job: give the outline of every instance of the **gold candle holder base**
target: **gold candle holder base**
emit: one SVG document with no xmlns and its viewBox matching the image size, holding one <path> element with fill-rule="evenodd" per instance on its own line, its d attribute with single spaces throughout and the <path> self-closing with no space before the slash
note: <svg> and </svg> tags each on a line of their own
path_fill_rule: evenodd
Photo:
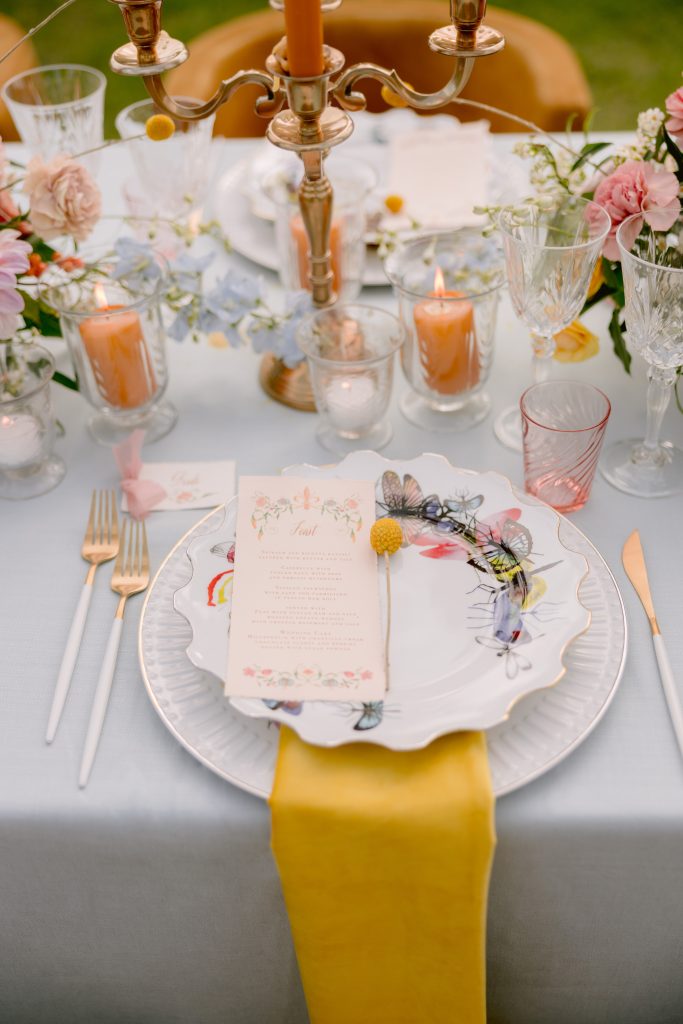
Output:
<svg viewBox="0 0 683 1024">
<path fill-rule="evenodd" d="M 262 388 L 269 397 L 282 404 L 299 411 L 310 412 L 317 412 L 313 395 L 307 363 L 303 362 L 293 368 L 288 368 L 281 360 L 271 353 L 266 353 L 262 358 L 259 371 L 259 381 Z"/>
</svg>

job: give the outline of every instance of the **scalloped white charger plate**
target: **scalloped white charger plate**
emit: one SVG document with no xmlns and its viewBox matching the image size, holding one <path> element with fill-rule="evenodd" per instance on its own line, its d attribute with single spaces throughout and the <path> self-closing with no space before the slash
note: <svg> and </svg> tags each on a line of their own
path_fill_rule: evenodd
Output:
<svg viewBox="0 0 683 1024">
<path fill-rule="evenodd" d="M 554 683 L 564 674 L 563 656 L 570 642 L 588 627 L 591 613 L 579 601 L 578 587 L 588 568 L 584 557 L 565 548 L 558 536 L 559 516 L 541 503 L 522 504 L 506 479 L 494 473 L 479 474 L 454 468 L 442 456 L 424 455 L 409 461 L 387 460 L 372 452 L 357 452 L 335 467 L 297 466 L 284 472 L 314 478 L 337 476 L 377 481 L 377 515 L 390 514 L 401 521 L 406 539 L 404 549 L 392 559 L 391 685 L 384 701 L 366 703 L 271 700 L 232 698 L 232 704 L 242 713 L 286 723 L 310 743 L 328 746 L 351 742 L 374 742 L 400 751 L 425 746 L 439 736 L 459 729 L 491 728 L 506 718 L 510 708 L 525 694 Z M 236 501 L 228 504 L 224 524 L 214 535 L 195 539 L 187 548 L 194 570 L 191 581 L 175 595 L 175 606 L 189 621 L 194 634 L 187 653 L 194 665 L 223 679 L 228 659 L 232 569 L 230 561 L 236 514 Z M 378 564 L 378 585 L 383 596 L 383 563 Z"/>
</svg>

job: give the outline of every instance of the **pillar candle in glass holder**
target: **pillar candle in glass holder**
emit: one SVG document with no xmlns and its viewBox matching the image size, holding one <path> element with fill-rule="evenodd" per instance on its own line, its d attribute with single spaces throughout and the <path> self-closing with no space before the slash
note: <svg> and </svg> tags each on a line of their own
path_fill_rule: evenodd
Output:
<svg viewBox="0 0 683 1024">
<path fill-rule="evenodd" d="M 134 409 L 145 405 L 152 397 L 157 389 L 153 367 L 145 341 L 140 318 L 137 312 L 118 305 L 108 305 L 102 287 L 98 284 L 94 287 L 99 304 L 99 314 L 82 321 L 79 329 L 99 393 L 112 407 L 122 409 Z"/>
<path fill-rule="evenodd" d="M 300 286 L 307 290 L 311 290 L 310 275 L 310 245 L 307 233 L 301 216 L 296 215 L 291 218 L 290 228 L 295 246 Z M 329 245 L 331 257 L 331 268 L 333 276 L 332 287 L 335 293 L 339 295 L 342 284 L 342 234 L 343 228 L 341 220 L 337 218 L 331 222 Z"/>
<path fill-rule="evenodd" d="M 10 469 L 28 465 L 40 459 L 42 452 L 42 445 L 40 424 L 34 416 L 24 413 L 15 414 L 0 414 L 0 471 L 4 468 Z"/>
<path fill-rule="evenodd" d="M 413 313 L 421 361 L 425 372 L 425 381 L 432 390 L 444 395 L 453 395 L 470 390 L 478 383 L 480 374 L 479 354 L 477 345 L 473 305 L 459 292 L 445 290 L 442 270 L 437 267 L 434 286 L 429 299 L 416 303 Z M 460 300 L 454 302 L 446 301 L 450 298 Z"/>
<path fill-rule="evenodd" d="M 323 50 L 323 33 L 320 0 L 286 0 L 284 9 L 287 49 L 288 70 L 291 77 L 312 77 L 321 75 L 324 69 Z"/>
</svg>

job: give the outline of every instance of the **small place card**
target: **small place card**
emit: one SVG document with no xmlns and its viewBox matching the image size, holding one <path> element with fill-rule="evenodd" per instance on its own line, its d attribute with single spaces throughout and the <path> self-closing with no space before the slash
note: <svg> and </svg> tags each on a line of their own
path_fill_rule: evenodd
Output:
<svg viewBox="0 0 683 1024">
<path fill-rule="evenodd" d="M 488 181 L 490 172 L 490 142 L 487 122 L 476 122 L 462 125 L 455 121 L 451 131 L 420 129 L 396 136 L 390 143 L 390 165 L 388 193 L 401 196 L 405 202 L 404 211 L 398 216 L 409 218 L 426 228 L 450 227 L 480 223 L 481 217 L 473 213 L 473 206 L 486 205 Z M 385 225 L 398 227 L 398 218 L 385 218 Z"/>
<path fill-rule="evenodd" d="M 239 483 L 234 575 L 226 695 L 274 700 L 379 700 L 385 691 L 384 653 L 376 555 L 368 538 L 375 515 L 374 485 L 369 481 L 310 479 L 287 477 L 241 477 Z"/>
<path fill-rule="evenodd" d="M 160 511 L 209 508 L 222 504 L 234 496 L 235 490 L 235 461 L 210 461 L 208 462 L 193 462 L 143 463 L 137 480 L 156 483 L 166 492 L 166 496 L 152 507 L 152 511 Z M 125 492 L 122 498 L 122 511 L 128 512 L 128 501 Z"/>
</svg>

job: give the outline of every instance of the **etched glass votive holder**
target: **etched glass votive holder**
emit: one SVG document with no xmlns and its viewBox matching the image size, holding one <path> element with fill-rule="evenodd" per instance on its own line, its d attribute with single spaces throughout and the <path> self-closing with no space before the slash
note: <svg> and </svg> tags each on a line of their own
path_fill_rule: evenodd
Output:
<svg viewBox="0 0 683 1024">
<path fill-rule="evenodd" d="M 420 237 L 392 252 L 385 263 L 385 270 L 398 298 L 400 317 L 406 329 L 406 342 L 401 354 L 403 372 L 410 386 L 400 403 L 401 411 L 408 420 L 429 431 L 463 431 L 481 421 L 489 412 L 490 400 L 484 389 L 492 363 L 498 301 L 504 278 L 502 253 L 496 241 L 475 228 L 464 228 L 456 231 Z"/>
<path fill-rule="evenodd" d="M 562 513 L 573 512 L 583 507 L 589 497 L 611 408 L 610 401 L 604 393 L 590 384 L 570 380 L 541 382 L 528 388 L 521 397 L 522 431 L 525 483 L 526 490 Z"/>
<path fill-rule="evenodd" d="M 394 356 L 404 343 L 405 331 L 399 319 L 384 310 L 356 304 L 343 304 L 317 311 L 301 323 L 297 337 L 300 348 L 307 355 L 312 387 L 320 420 L 317 435 L 322 446 L 339 455 L 361 448 L 376 450 L 386 445 L 393 435 L 387 414 L 393 383 Z"/>
<path fill-rule="evenodd" d="M 50 384 L 55 368 L 54 360 L 47 350 L 38 345 L 4 343 L 0 348 L 0 497 L 10 499 L 23 499 L 37 496 L 50 490 L 62 480 L 66 471 L 64 461 L 54 454 L 55 424 L 50 395 Z"/>
<path fill-rule="evenodd" d="M 168 373 L 164 329 L 160 302 L 166 267 L 158 256 L 142 272 L 127 265 L 115 252 L 90 253 L 83 255 L 83 265 L 68 273 L 50 269 L 41 280 L 41 291 L 45 300 L 58 314 L 81 390 L 93 410 L 87 426 L 97 443 L 108 445 L 119 443 L 134 429 L 144 429 L 146 443 L 158 440 L 172 430 L 178 413 L 171 403 L 163 400 L 168 381 Z"/>
<path fill-rule="evenodd" d="M 362 288 L 366 257 L 367 199 L 377 182 L 375 171 L 365 164 L 338 159 L 327 170 L 334 191 L 329 243 L 333 290 L 338 300 L 351 301 L 357 298 Z M 299 206 L 295 183 L 285 173 L 280 180 L 269 184 L 268 193 L 276 208 L 276 230 L 278 265 L 282 284 L 288 290 L 310 289 L 309 242 Z"/>
<path fill-rule="evenodd" d="M 75 156 L 101 144 L 103 140 L 105 76 L 99 69 L 73 64 L 55 64 L 41 67 L 21 73 L 8 80 L 2 90 L 2 97 L 8 108 L 22 141 L 33 155 L 37 154 L 48 160 L 61 152 Z M 97 162 L 92 156 L 86 158 L 92 171 Z"/>
</svg>

